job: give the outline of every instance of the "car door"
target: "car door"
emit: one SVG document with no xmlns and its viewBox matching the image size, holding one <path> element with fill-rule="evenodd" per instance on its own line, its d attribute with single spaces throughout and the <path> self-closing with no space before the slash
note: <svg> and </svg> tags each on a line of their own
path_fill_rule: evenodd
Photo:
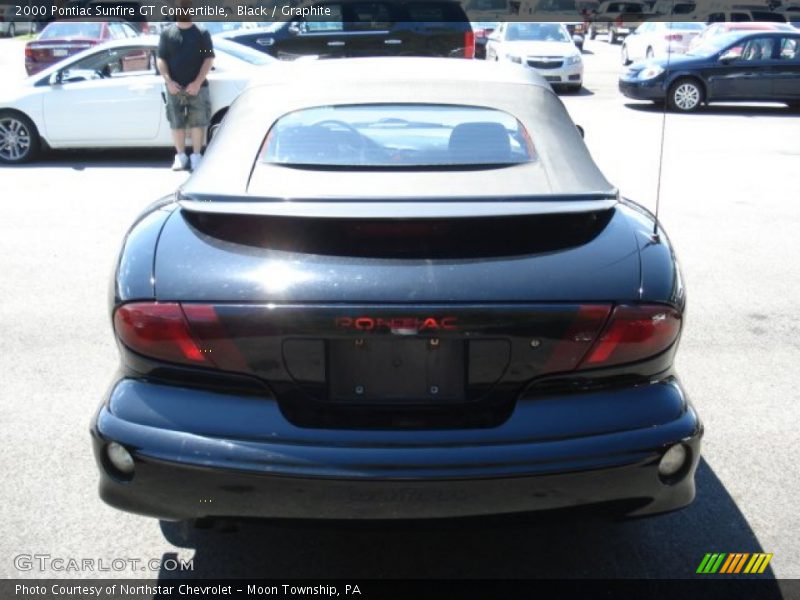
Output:
<svg viewBox="0 0 800 600">
<path fill-rule="evenodd" d="M 773 91 L 775 99 L 787 100 L 793 102 L 800 102 L 800 36 L 787 36 L 782 38 L 776 48 L 777 52 L 773 67 Z"/>
<path fill-rule="evenodd" d="M 763 36 L 744 38 L 721 52 L 708 77 L 710 95 L 712 100 L 751 100 L 768 99 L 772 92 L 773 61 L 772 56 L 774 46 L 779 38 Z"/>
<path fill-rule="evenodd" d="M 343 6 L 339 3 L 327 3 L 310 5 L 312 7 L 329 9 L 327 14 L 312 17 L 308 20 L 298 19 L 292 22 L 287 29 L 287 36 L 283 39 L 275 41 L 276 47 L 274 55 L 279 58 L 292 58 L 301 56 L 314 55 L 325 57 L 339 57 L 346 56 L 347 48 Z"/>
<path fill-rule="evenodd" d="M 54 144 L 68 143 L 124 146 L 128 143 L 141 143 L 156 139 L 164 114 L 162 95 L 162 82 L 155 69 L 154 48 L 150 46 L 134 46 L 104 50 L 70 64 L 61 71 L 61 82 L 54 82 L 43 96 L 43 110 L 47 139 Z"/>
<path fill-rule="evenodd" d="M 399 55 L 403 53 L 404 49 L 410 41 L 403 31 L 393 32 L 396 19 L 391 6 L 388 2 L 379 2 L 366 1 L 349 3 L 345 7 L 346 14 L 345 35 L 344 39 L 346 55 L 350 57 L 365 56 Z"/>
</svg>

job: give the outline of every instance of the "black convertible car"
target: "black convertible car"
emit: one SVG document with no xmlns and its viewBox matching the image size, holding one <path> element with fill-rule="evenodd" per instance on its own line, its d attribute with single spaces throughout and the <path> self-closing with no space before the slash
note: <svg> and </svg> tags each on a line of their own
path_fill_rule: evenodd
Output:
<svg viewBox="0 0 800 600">
<path fill-rule="evenodd" d="M 703 103 L 740 101 L 783 102 L 793 108 L 800 108 L 800 32 L 778 31 L 760 31 L 748 33 L 736 32 L 714 37 L 685 55 L 636 63 L 624 72 L 619 81 L 619 90 L 628 98 L 665 102 L 674 110 L 686 112 L 697 110 Z"/>
<path fill-rule="evenodd" d="M 294 68 L 244 92 L 232 106 L 203 163 L 182 188 L 143 213 L 125 238 L 114 281 L 110 313 L 122 358 L 120 369 L 92 424 L 102 499 L 118 508 L 169 520 L 219 516 L 346 518 L 417 518 L 516 512 L 600 503 L 618 513 L 644 515 L 676 509 L 692 502 L 703 427 L 672 369 L 684 316 L 685 292 L 671 245 L 649 211 L 619 196 L 598 170 L 563 105 L 540 76 L 518 67 L 445 59 L 387 58 L 295 63 Z"/>
</svg>

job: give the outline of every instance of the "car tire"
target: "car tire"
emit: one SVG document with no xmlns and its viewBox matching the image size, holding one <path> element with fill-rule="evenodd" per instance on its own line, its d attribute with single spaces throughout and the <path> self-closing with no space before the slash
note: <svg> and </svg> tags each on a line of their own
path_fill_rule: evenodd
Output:
<svg viewBox="0 0 800 600">
<path fill-rule="evenodd" d="M 680 112 L 691 112 L 697 110 L 704 101 L 704 92 L 702 84 L 696 79 L 690 78 L 683 78 L 674 82 L 669 88 L 667 99 L 668 106 L 672 110 Z"/>
<path fill-rule="evenodd" d="M 624 42 L 621 49 L 621 61 L 623 66 L 627 66 L 631 64 L 632 61 L 630 59 L 628 53 L 627 46 Z"/>
<path fill-rule="evenodd" d="M 21 113 L 6 110 L 0 112 L 0 164 L 18 164 L 30 161 L 39 153 L 41 142 L 37 129 L 31 120 Z"/>
</svg>

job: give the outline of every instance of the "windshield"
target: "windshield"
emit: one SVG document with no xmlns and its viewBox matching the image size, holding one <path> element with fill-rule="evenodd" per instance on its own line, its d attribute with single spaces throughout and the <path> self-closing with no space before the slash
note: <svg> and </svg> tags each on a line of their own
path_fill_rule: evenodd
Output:
<svg viewBox="0 0 800 600">
<path fill-rule="evenodd" d="M 39 40 L 75 37 L 98 39 L 101 37 L 102 29 L 102 23 L 84 22 L 57 22 L 47 25 L 38 38 Z"/>
<path fill-rule="evenodd" d="M 539 41 L 572 42 L 567 33 L 561 25 L 556 23 L 509 23 L 506 38 L 507 41 Z"/>
<path fill-rule="evenodd" d="M 533 160 L 533 147 L 527 132 L 519 121 L 509 114 L 493 109 L 452 105 L 400 104 L 328 106 L 301 110 L 284 115 L 274 124 L 266 138 L 261 158 L 262 162 L 289 165 L 379 167 L 383 168 L 517 164 Z"/>
<path fill-rule="evenodd" d="M 741 37 L 741 33 L 725 33 L 727 34 L 712 36 L 704 39 L 701 44 L 687 52 L 686 55 L 699 56 L 710 56 L 718 52 Z"/>
</svg>

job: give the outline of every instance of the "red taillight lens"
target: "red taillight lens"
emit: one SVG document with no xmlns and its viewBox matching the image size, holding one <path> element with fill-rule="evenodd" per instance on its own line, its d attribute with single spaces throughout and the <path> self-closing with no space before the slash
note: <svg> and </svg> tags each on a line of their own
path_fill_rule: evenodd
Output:
<svg viewBox="0 0 800 600">
<path fill-rule="evenodd" d="M 464 58 L 473 59 L 475 55 L 475 33 L 471 30 L 464 33 Z"/>
<path fill-rule="evenodd" d="M 544 367 L 543 371 L 549 373 L 574 370 L 591 345 L 593 341 L 597 339 L 607 319 L 611 309 L 609 305 L 582 305 L 561 339 L 557 344 Z"/>
<path fill-rule="evenodd" d="M 668 34 L 666 35 L 665 36 L 665 40 L 668 41 L 681 41 L 684 37 L 680 34 Z"/>
<path fill-rule="evenodd" d="M 167 361 L 198 366 L 213 366 L 203 348 L 193 339 L 183 312 L 178 303 L 132 303 L 119 307 L 114 316 L 114 329 L 119 338 L 129 349 L 146 356 Z"/>
<path fill-rule="evenodd" d="M 34 54 L 33 49 L 27 46 L 26 46 L 24 50 L 24 54 L 26 58 L 33 58 Z"/>
<path fill-rule="evenodd" d="M 617 306 L 603 332 L 580 364 L 579 369 L 597 368 L 639 361 L 657 355 L 669 348 L 676 340 L 680 331 L 681 321 L 681 314 L 672 308 L 654 305 Z"/>
</svg>

